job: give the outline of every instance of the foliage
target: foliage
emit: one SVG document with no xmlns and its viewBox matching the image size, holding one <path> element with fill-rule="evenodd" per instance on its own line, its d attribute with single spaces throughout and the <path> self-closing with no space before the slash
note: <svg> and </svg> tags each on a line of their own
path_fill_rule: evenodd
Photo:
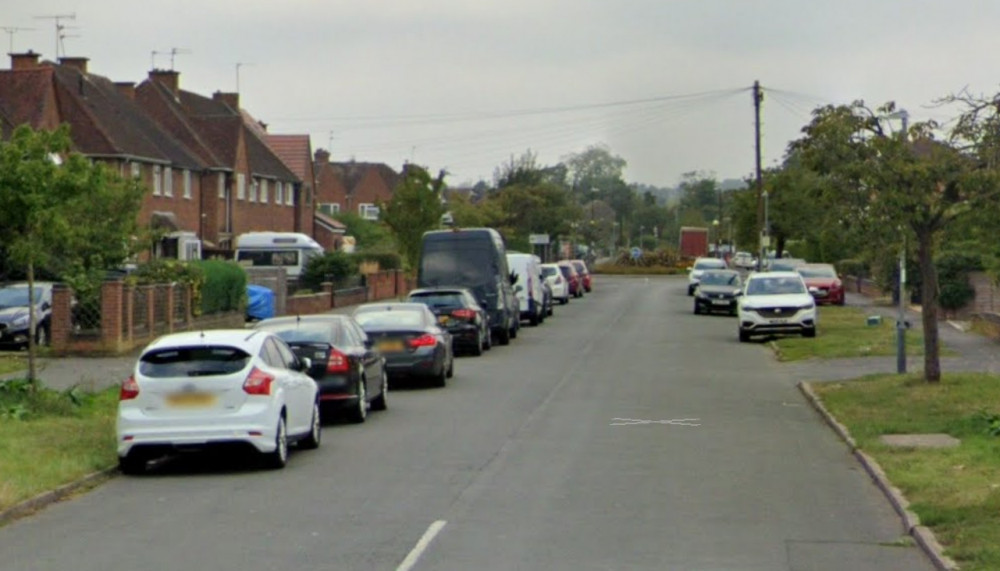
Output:
<svg viewBox="0 0 1000 571">
<path fill-rule="evenodd" d="M 620 252 L 615 260 L 616 265 L 624 267 L 679 267 L 681 260 L 677 251 L 672 248 L 665 248 L 653 251 L 644 251 L 638 259 L 633 259 L 629 251 L 624 251 Z"/>
<path fill-rule="evenodd" d="M 836 261 L 835 266 L 838 273 L 844 276 L 865 277 L 869 274 L 867 265 L 863 260 L 852 258 Z"/>
<path fill-rule="evenodd" d="M 387 227 L 380 222 L 366 219 L 355 213 L 350 212 L 338 213 L 334 218 L 346 226 L 346 234 L 355 238 L 356 242 L 356 248 L 360 251 L 386 250 L 392 251 L 395 247 L 391 233 Z"/>
<path fill-rule="evenodd" d="M 304 268 L 299 280 L 301 287 L 315 291 L 321 290 L 322 283 L 329 282 L 338 283 L 357 273 L 359 256 L 341 252 L 328 252 L 320 256 L 312 257 Z"/>
<path fill-rule="evenodd" d="M 243 267 L 233 261 L 219 260 L 203 260 L 190 263 L 198 268 L 204 277 L 200 307 L 203 313 L 208 314 L 230 311 L 243 311 L 246 305 L 247 295 L 247 275 Z"/>
<path fill-rule="evenodd" d="M 935 262 L 938 273 L 940 293 L 940 303 L 942 308 L 950 310 L 960 309 L 969 303 L 974 298 L 975 292 L 969 281 L 968 277 L 969 271 L 978 271 L 983 269 L 981 258 L 977 255 L 965 251 L 949 250 L 938 256 Z"/>
<path fill-rule="evenodd" d="M 427 170 L 415 165 L 408 165 L 405 170 L 403 181 L 395 188 L 391 201 L 380 205 L 382 211 L 381 218 L 392 233 L 408 268 L 416 268 L 418 264 L 423 233 L 439 227 L 441 218 L 446 211 L 442 201 L 445 172 L 441 171 L 436 178 L 432 178 Z"/>
<path fill-rule="evenodd" d="M 203 290 L 206 278 L 203 268 L 200 263 L 158 258 L 137 265 L 136 270 L 126 278 L 126 283 L 133 285 L 147 285 L 173 283 L 183 284 L 191 287 L 192 305 L 192 315 L 200 315 L 202 311 Z M 92 303 L 99 303 L 99 299 L 95 299 Z"/>
<path fill-rule="evenodd" d="M 29 379 L 13 379 L 6 381 L 0 382 L 0 419 L 8 420 L 25 421 L 36 419 L 45 415 L 71 416 L 77 413 L 82 402 L 81 391 L 75 386 L 63 391 L 58 391 L 36 387 Z"/>
<path fill-rule="evenodd" d="M 366 262 L 376 262 L 379 266 L 380 270 L 397 270 L 402 268 L 402 261 L 401 257 L 398 253 L 392 252 L 379 253 L 377 252 L 361 252 L 352 255 L 358 266 L 359 265 Z"/>
</svg>

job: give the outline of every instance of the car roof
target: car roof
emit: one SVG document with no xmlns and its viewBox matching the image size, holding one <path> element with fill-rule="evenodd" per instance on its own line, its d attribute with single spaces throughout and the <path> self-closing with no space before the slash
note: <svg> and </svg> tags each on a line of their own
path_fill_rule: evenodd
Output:
<svg viewBox="0 0 1000 571">
<path fill-rule="evenodd" d="M 270 333 L 265 331 L 249 329 L 217 329 L 213 330 L 189 331 L 164 335 L 155 340 L 144 349 L 143 353 L 166 348 L 205 345 L 228 345 L 247 349 L 251 352 L 255 351 Z"/>
<path fill-rule="evenodd" d="M 355 312 L 366 310 L 413 310 L 422 311 L 427 308 L 426 304 L 413 302 L 389 302 L 387 303 L 368 303 L 360 305 L 355 309 Z"/>
<path fill-rule="evenodd" d="M 805 268 L 822 269 L 826 268 L 835 269 L 833 264 L 827 263 L 807 263 L 805 264 L 801 264 L 798 268 Z"/>
<path fill-rule="evenodd" d="M 755 272 L 749 275 L 747 279 L 774 278 L 788 278 L 801 279 L 801 275 L 796 271 L 766 271 L 764 272 Z"/>
<path fill-rule="evenodd" d="M 457 286 L 429 286 L 431 287 L 418 288 L 410 291 L 408 295 L 427 293 L 472 293 L 469 288 Z"/>
<path fill-rule="evenodd" d="M 342 314 L 310 314 L 312 315 L 290 316 L 283 316 L 265 319 L 254 324 L 255 329 L 263 326 L 276 325 L 306 323 L 323 323 L 342 322 L 350 319 L 350 316 Z"/>
</svg>

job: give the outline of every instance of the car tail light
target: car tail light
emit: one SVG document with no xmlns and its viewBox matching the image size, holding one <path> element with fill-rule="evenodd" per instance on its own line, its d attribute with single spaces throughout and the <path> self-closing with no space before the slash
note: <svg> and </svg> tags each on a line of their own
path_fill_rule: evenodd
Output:
<svg viewBox="0 0 1000 571">
<path fill-rule="evenodd" d="M 409 347 L 414 349 L 420 347 L 434 346 L 437 342 L 436 338 L 432 335 L 428 334 L 425 334 L 418 337 L 410 339 L 407 343 Z"/>
<path fill-rule="evenodd" d="M 328 355 L 328 360 L 326 370 L 327 373 L 345 373 L 349 371 L 350 367 L 348 356 L 342 352 L 332 347 Z"/>
<path fill-rule="evenodd" d="M 476 312 L 471 309 L 466 309 L 457 309 L 451 312 L 451 315 L 454 317 L 463 319 L 474 320 L 476 316 Z"/>
<path fill-rule="evenodd" d="M 250 395 L 270 395 L 271 389 L 271 385 L 274 380 L 272 377 L 254 366 L 243 385 L 243 390 Z"/>
<path fill-rule="evenodd" d="M 122 384 L 120 389 L 119 400 L 121 401 L 134 399 L 138 397 L 140 391 L 138 383 L 135 381 L 134 376 L 129 376 Z"/>
</svg>

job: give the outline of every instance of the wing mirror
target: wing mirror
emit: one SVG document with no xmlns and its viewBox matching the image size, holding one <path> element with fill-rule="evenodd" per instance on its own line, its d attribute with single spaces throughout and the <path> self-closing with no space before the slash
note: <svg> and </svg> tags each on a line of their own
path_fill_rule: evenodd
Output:
<svg viewBox="0 0 1000 571">
<path fill-rule="evenodd" d="M 302 372 L 305 372 L 311 369 L 312 365 L 312 360 L 307 357 L 303 357 L 299 359 L 298 364 L 299 365 L 298 370 Z"/>
</svg>

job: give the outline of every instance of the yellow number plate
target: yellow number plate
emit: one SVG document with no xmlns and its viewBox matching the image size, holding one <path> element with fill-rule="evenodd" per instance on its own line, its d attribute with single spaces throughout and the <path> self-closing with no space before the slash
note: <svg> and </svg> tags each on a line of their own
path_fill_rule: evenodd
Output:
<svg viewBox="0 0 1000 571">
<path fill-rule="evenodd" d="M 404 346 L 402 341 L 395 340 L 391 341 L 384 341 L 379 343 L 378 346 L 379 349 L 384 352 L 398 352 L 403 350 Z"/>
<path fill-rule="evenodd" d="M 445 315 L 441 315 L 443 316 L 438 316 L 438 322 L 441 324 L 445 324 L 449 321 L 449 317 Z"/>
<path fill-rule="evenodd" d="M 208 393 L 201 393 L 194 392 L 190 393 L 177 393 L 166 396 L 167 404 L 174 407 L 207 407 L 215 404 L 216 396 Z"/>
</svg>

